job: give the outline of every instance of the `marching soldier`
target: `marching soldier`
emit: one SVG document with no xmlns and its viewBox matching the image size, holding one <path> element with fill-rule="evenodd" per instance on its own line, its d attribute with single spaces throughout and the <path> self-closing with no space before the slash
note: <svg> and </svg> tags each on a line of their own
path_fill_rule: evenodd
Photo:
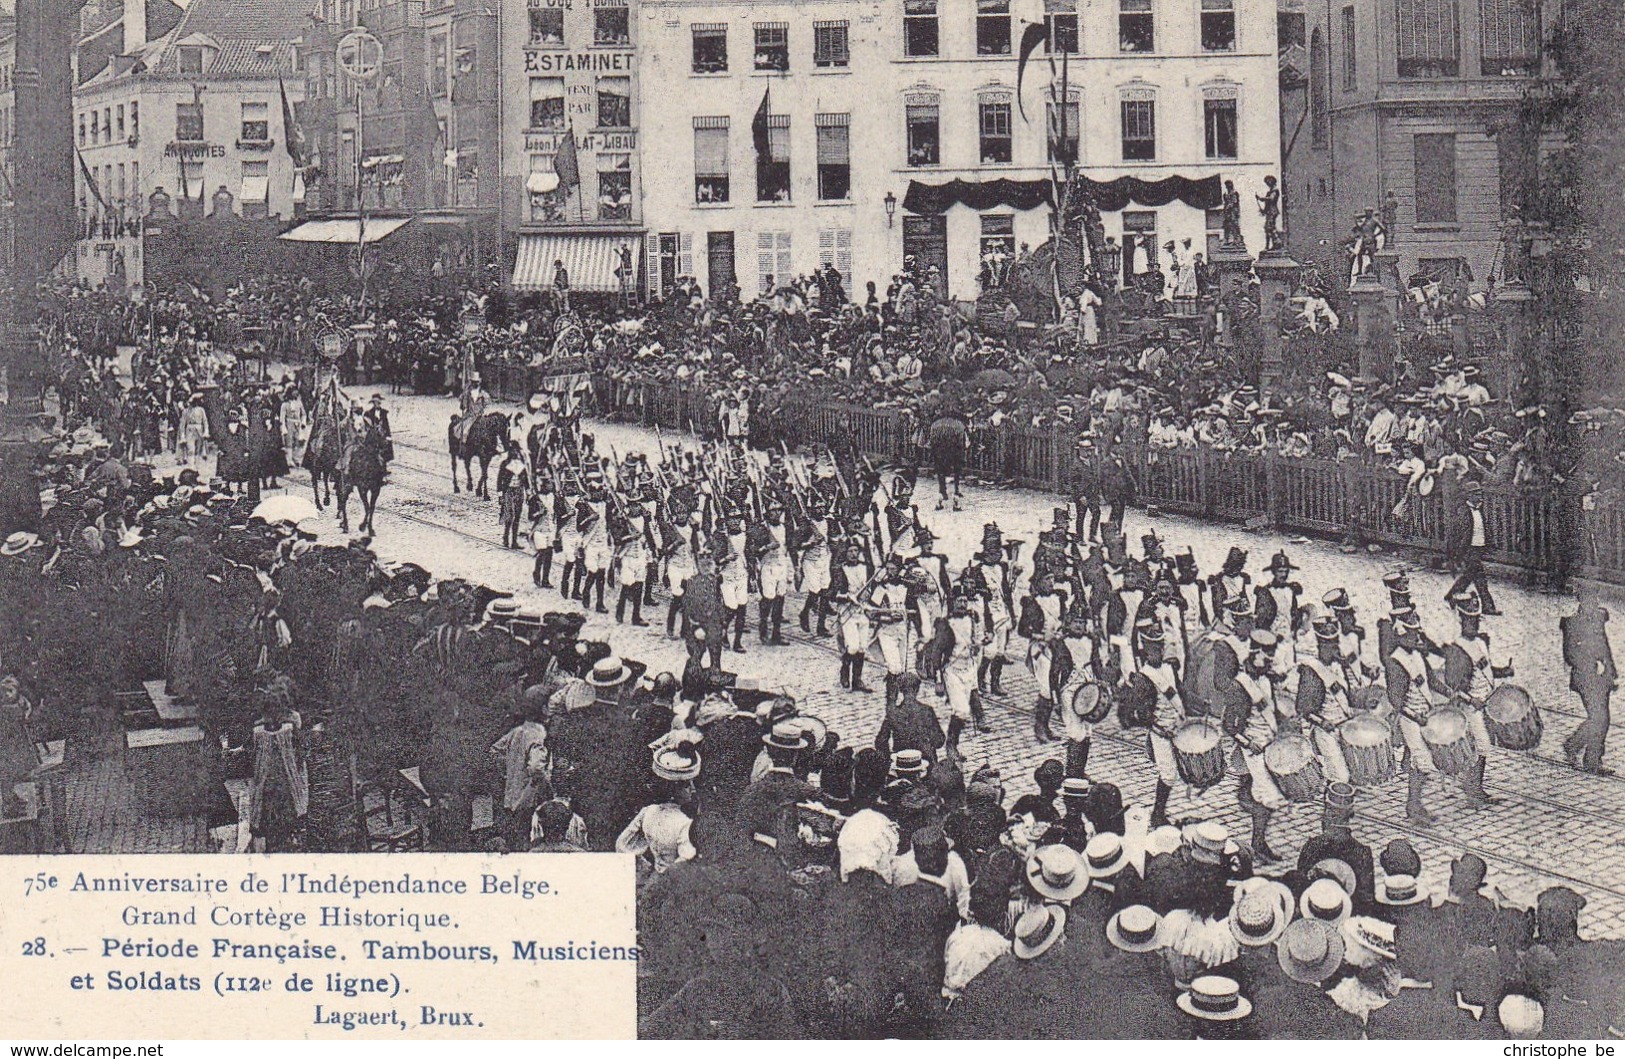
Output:
<svg viewBox="0 0 1625 1059">
<path fill-rule="evenodd" d="M 1477 594 L 1470 591 L 1450 599 L 1458 614 L 1460 631 L 1455 640 L 1444 645 L 1442 683 L 1453 695 L 1455 705 L 1466 715 L 1469 731 L 1476 753 L 1476 760 L 1462 783 L 1470 805 L 1481 807 L 1498 802 L 1484 791 L 1483 782 L 1491 742 L 1484 718 L 1484 706 L 1500 681 L 1511 678 L 1513 671 L 1510 659 L 1505 667 L 1494 666 L 1490 660 L 1490 642 L 1488 634 L 1481 630 L 1482 604 Z"/>
<path fill-rule="evenodd" d="M 1167 820 L 1167 807 L 1174 785 L 1180 779 L 1172 740 L 1175 730 L 1187 717 L 1181 688 L 1180 665 L 1165 652 L 1166 639 L 1160 623 L 1151 622 L 1139 631 L 1141 657 L 1138 675 L 1149 685 L 1153 695 L 1150 709 L 1148 737 L 1151 757 L 1157 776 L 1151 820 L 1153 826 L 1159 826 Z"/>
<path fill-rule="evenodd" d="M 1098 668 L 1098 645 L 1090 635 L 1087 613 L 1075 605 L 1060 622 L 1049 643 L 1049 698 L 1061 712 L 1067 757 L 1067 776 L 1085 777 L 1094 722 L 1102 718 L 1094 710 L 1108 698 Z M 1046 720 L 1043 731 L 1053 740 Z M 1095 690 L 1092 698 L 1084 689 L 1092 686 Z"/>
<path fill-rule="evenodd" d="M 699 546 L 697 542 L 700 513 L 697 507 L 691 510 L 683 517 L 683 509 L 674 506 L 671 512 L 672 518 L 662 524 L 662 557 L 665 567 L 665 575 L 671 598 L 666 619 L 667 636 L 675 636 L 678 616 L 682 609 L 688 582 L 698 571 L 697 558 Z"/>
<path fill-rule="evenodd" d="M 1377 676 L 1381 675 L 1381 669 L 1364 662 L 1365 628 L 1358 624 L 1355 609 L 1345 588 L 1338 588 L 1324 594 L 1322 601 L 1337 624 L 1339 662 L 1343 670 L 1347 685 L 1352 690 L 1369 686 Z"/>
<path fill-rule="evenodd" d="M 1278 551 L 1266 569 L 1270 576 L 1269 584 L 1255 586 L 1255 627 L 1275 634 L 1277 645 L 1273 671 L 1279 677 L 1283 677 L 1292 671 L 1295 660 L 1295 634 L 1302 612 L 1300 601 L 1303 589 L 1301 584 L 1291 580 L 1291 575 L 1298 570 L 1284 551 Z"/>
<path fill-rule="evenodd" d="M 561 550 L 564 560 L 559 588 L 562 595 L 569 599 L 581 600 L 585 574 L 584 565 L 582 561 L 583 537 L 583 519 L 582 500 L 578 490 L 568 480 L 560 493 L 559 506 L 559 537 Z"/>
<path fill-rule="evenodd" d="M 744 654 L 743 635 L 747 610 L 751 595 L 749 571 L 747 564 L 747 536 L 743 518 L 736 515 L 727 515 L 723 521 L 723 533 L 717 536 L 726 546 L 719 554 L 718 571 L 721 582 L 722 601 L 733 627 L 732 651 Z"/>
<path fill-rule="evenodd" d="M 599 613 L 608 613 L 604 600 L 605 587 L 613 552 L 609 535 L 608 519 L 609 497 L 602 479 L 589 478 L 587 495 L 578 505 L 578 520 L 582 541 L 582 565 L 587 576 L 578 599 L 585 607 L 596 590 L 596 602 L 593 608 Z"/>
<path fill-rule="evenodd" d="M 866 651 L 873 634 L 873 627 L 861 596 L 867 589 L 871 574 L 861 549 L 855 545 L 846 550 L 843 561 L 832 573 L 830 597 L 837 607 L 837 641 L 841 656 L 840 684 L 843 688 L 866 693 L 872 691 L 862 680 Z"/>
<path fill-rule="evenodd" d="M 1220 571 L 1209 578 L 1209 596 L 1215 617 L 1226 610 L 1231 599 L 1237 595 L 1251 595 L 1251 576 L 1245 570 L 1248 554 L 1246 550 L 1232 545 Z"/>
<path fill-rule="evenodd" d="M 647 576 L 648 558 L 653 552 L 653 542 L 643 505 L 636 503 L 627 506 L 623 526 L 617 540 L 615 560 L 618 565 L 620 590 L 616 611 L 616 623 L 624 623 L 626 605 L 630 599 L 632 607 L 632 626 L 644 627 L 649 623 L 643 619 L 644 581 Z"/>
<path fill-rule="evenodd" d="M 906 672 L 913 660 L 908 641 L 909 627 L 909 590 L 903 579 L 902 561 L 895 557 L 888 557 L 880 574 L 862 598 L 874 625 L 874 637 L 886 669 L 885 688 L 887 710 L 894 706 L 897 698 L 898 679 Z"/>
<path fill-rule="evenodd" d="M 985 525 L 982 547 L 973 560 L 967 576 L 977 588 L 982 602 L 985 640 L 982 663 L 978 671 L 978 689 L 1002 696 L 1002 669 L 1009 661 L 1007 654 L 1009 636 L 1013 626 L 1011 584 L 1012 578 L 1002 545 L 1002 535 L 995 523 Z"/>
<path fill-rule="evenodd" d="M 912 503 L 913 483 L 901 475 L 897 475 L 892 478 L 890 494 L 886 494 L 886 503 L 875 511 L 876 538 L 882 550 L 881 561 L 892 554 L 899 542 L 917 522 L 917 510 Z"/>
<path fill-rule="evenodd" d="M 1209 612 L 1205 583 L 1200 577 L 1194 555 L 1190 547 L 1174 556 L 1175 581 L 1180 597 L 1184 604 L 1183 609 L 1187 617 L 1195 616 L 1202 627 L 1209 625 L 1213 619 Z"/>
<path fill-rule="evenodd" d="M 1022 600 L 1018 633 L 1029 641 L 1027 663 L 1037 686 L 1037 697 L 1034 719 L 1034 738 L 1041 744 L 1056 739 L 1049 726 L 1057 701 L 1053 698 L 1052 675 L 1053 658 L 1052 641 L 1061 633 L 1061 618 L 1065 608 L 1065 600 L 1057 591 L 1053 575 L 1048 572 L 1034 575 L 1029 594 Z"/>
<path fill-rule="evenodd" d="M 926 526 L 916 528 L 916 541 L 921 553 L 914 563 L 914 612 L 911 616 L 922 639 L 932 635 L 937 626 L 937 622 L 946 616 L 950 585 L 947 556 L 933 549 L 937 539 Z"/>
<path fill-rule="evenodd" d="M 808 518 L 798 523 L 795 545 L 795 558 L 799 587 L 805 598 L 799 619 L 802 630 L 822 637 L 827 635 L 828 599 L 833 559 L 829 537 L 830 525 L 826 501 L 816 494 L 811 498 L 807 511 Z"/>
<path fill-rule="evenodd" d="M 551 474 L 539 479 L 531 505 L 532 523 L 530 533 L 532 546 L 535 550 L 535 561 L 533 569 L 533 584 L 539 588 L 552 588 L 551 569 L 554 552 L 558 541 L 558 525 L 559 517 L 557 506 L 559 499 L 555 494 Z"/>
<path fill-rule="evenodd" d="M 1295 704 L 1296 713 L 1311 729 L 1311 737 L 1323 765 L 1325 777 L 1331 782 L 1348 782 L 1350 775 L 1336 729 L 1353 716 L 1348 679 L 1340 654 L 1340 630 L 1336 617 L 1325 615 L 1315 621 L 1316 655 L 1299 659 Z"/>
<path fill-rule="evenodd" d="M 1249 637 L 1249 647 L 1243 667 L 1221 693 L 1224 701 L 1224 728 L 1234 739 L 1247 772 L 1238 780 L 1237 803 L 1252 819 L 1251 846 L 1255 863 L 1270 863 L 1280 859 L 1267 843 L 1267 828 L 1273 812 L 1286 804 L 1265 764 L 1264 753 L 1277 731 L 1277 711 L 1274 686 L 1270 678 L 1277 645 L 1275 634 L 1266 630 L 1254 630 Z"/>
<path fill-rule="evenodd" d="M 1178 667 L 1183 667 L 1188 656 L 1188 636 L 1186 618 L 1186 603 L 1174 581 L 1165 577 L 1158 580 L 1150 603 L 1149 612 L 1161 629 L 1164 643 L 1164 652 Z"/>
<path fill-rule="evenodd" d="M 784 521 L 784 511 L 775 500 L 768 502 L 763 519 L 751 527 L 747 542 L 747 554 L 758 569 L 759 594 L 758 607 L 759 642 L 775 646 L 788 645 L 782 634 L 784 599 L 794 574 L 788 548 L 788 530 Z"/>
<path fill-rule="evenodd" d="M 971 597 L 962 586 L 950 595 L 948 617 L 939 625 L 936 640 L 936 655 L 942 660 L 940 676 L 950 711 L 947 746 L 957 754 L 959 739 L 966 725 L 976 719 L 979 730 L 985 730 L 979 720 L 978 681 L 986 635 L 979 608 L 973 609 Z"/>
<path fill-rule="evenodd" d="M 1393 618 L 1393 646 L 1385 661 L 1385 678 L 1390 702 L 1397 715 L 1396 721 L 1406 746 L 1409 780 L 1407 815 L 1412 823 L 1429 827 L 1435 820 L 1424 804 L 1425 776 L 1437 772 L 1431 753 L 1422 737 L 1422 728 L 1434 706 L 1433 689 L 1419 620 L 1413 611 L 1403 611 Z"/>
</svg>

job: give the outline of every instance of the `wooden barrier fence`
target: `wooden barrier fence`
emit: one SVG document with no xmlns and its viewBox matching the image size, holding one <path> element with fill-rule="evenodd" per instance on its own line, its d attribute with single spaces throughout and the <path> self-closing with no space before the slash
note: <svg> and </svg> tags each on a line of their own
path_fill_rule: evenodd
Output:
<svg viewBox="0 0 1625 1059">
<path fill-rule="evenodd" d="M 1442 554 L 1446 547 L 1449 511 L 1457 499 L 1447 487 L 1426 498 L 1409 491 L 1405 480 L 1387 468 L 1359 463 L 1197 450 L 1131 452 L 1138 504 L 1205 519 L 1262 524 L 1280 531 L 1329 536 L 1351 534 L 1359 539 Z M 1557 580 L 1574 573 L 1625 585 L 1625 506 L 1605 504 L 1579 511 L 1558 492 L 1485 486 L 1483 509 L 1491 561 Z M 1076 476 L 1076 453 L 1069 434 L 1059 429 L 1006 424 L 971 426 L 967 473 L 992 481 L 1065 493 Z M 783 424 L 786 435 L 802 446 L 827 444 L 838 437 L 848 438 L 860 453 L 891 462 L 911 454 L 910 426 L 901 411 L 811 399 L 797 408 L 795 421 Z M 600 379 L 596 388 L 601 412 L 645 425 L 715 434 L 715 404 L 679 386 Z"/>
</svg>

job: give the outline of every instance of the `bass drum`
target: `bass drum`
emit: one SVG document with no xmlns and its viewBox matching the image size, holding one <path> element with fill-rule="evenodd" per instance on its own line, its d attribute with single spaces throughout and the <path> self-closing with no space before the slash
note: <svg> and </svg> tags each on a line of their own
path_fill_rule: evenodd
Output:
<svg viewBox="0 0 1625 1059">
<path fill-rule="evenodd" d="M 1184 781 L 1199 789 L 1205 789 L 1218 783 L 1225 776 L 1225 757 L 1222 747 L 1222 733 L 1218 726 L 1205 719 L 1192 719 L 1181 723 L 1173 733 L 1172 742 L 1177 770 Z"/>
<path fill-rule="evenodd" d="M 1543 730 L 1543 721 L 1529 694 L 1520 687 L 1505 685 L 1491 693 L 1484 706 L 1484 721 L 1492 742 L 1499 747 L 1516 751 L 1529 751 L 1539 745 Z"/>
</svg>

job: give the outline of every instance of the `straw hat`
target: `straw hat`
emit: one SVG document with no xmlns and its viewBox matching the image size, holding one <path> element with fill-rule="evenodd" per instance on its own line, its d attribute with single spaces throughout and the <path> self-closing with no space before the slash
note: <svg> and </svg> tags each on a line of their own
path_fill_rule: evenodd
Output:
<svg viewBox="0 0 1625 1059">
<path fill-rule="evenodd" d="M 1340 931 L 1333 923 L 1315 919 L 1299 919 L 1290 924 L 1276 943 L 1278 961 L 1283 971 L 1294 980 L 1306 984 L 1318 985 L 1329 977 L 1342 965 L 1345 945 Z"/>
<path fill-rule="evenodd" d="M 1113 878 L 1128 863 L 1129 857 L 1121 836 L 1111 832 L 1100 832 L 1088 841 L 1083 854 L 1086 868 L 1092 878 L 1101 880 Z"/>
<path fill-rule="evenodd" d="M 1123 951 L 1140 953 L 1151 952 L 1161 948 L 1161 916 L 1150 907 L 1143 905 L 1131 905 L 1117 912 L 1108 921 L 1106 929 L 1107 938 L 1113 946 Z"/>
<path fill-rule="evenodd" d="M 1288 920 L 1275 894 L 1262 890 L 1257 890 L 1239 898 L 1231 908 L 1228 919 L 1229 931 L 1242 946 L 1261 947 L 1275 942 L 1288 926 Z"/>
<path fill-rule="evenodd" d="M 1018 959 L 1027 960 L 1036 958 L 1051 948 L 1060 938 L 1064 932 L 1066 921 L 1066 908 L 1056 905 L 1045 905 L 1025 912 L 1016 923 L 1012 948 L 1014 954 Z"/>
<path fill-rule="evenodd" d="M 1070 902 L 1083 893 L 1090 885 L 1090 875 L 1078 853 L 1069 847 L 1061 845 L 1050 845 L 1039 848 L 1028 859 L 1026 867 L 1027 880 L 1038 893 L 1053 901 Z"/>
<path fill-rule="evenodd" d="M 1421 890 L 1417 879 L 1414 875 L 1396 874 L 1383 877 L 1375 898 L 1379 904 L 1393 906 L 1408 906 L 1417 904 L 1427 899 L 1427 894 Z"/>
<path fill-rule="evenodd" d="M 588 684 L 596 688 L 610 688 L 617 687 L 627 682 L 632 677 L 632 671 L 627 667 L 619 656 L 611 655 L 595 663 L 587 679 Z"/>
<path fill-rule="evenodd" d="M 1349 894 L 1335 879 L 1327 877 L 1315 880 L 1306 889 L 1300 899 L 1299 911 L 1304 918 L 1323 921 L 1335 925 L 1340 924 L 1350 915 L 1352 904 Z"/>
<path fill-rule="evenodd" d="M 1179 995 L 1176 1002 L 1181 1010 L 1194 1017 L 1210 1021 L 1235 1021 L 1246 1017 L 1252 1010 L 1252 1002 L 1240 994 L 1240 985 L 1235 979 L 1216 975 L 1204 975 L 1192 981 L 1189 989 Z"/>
</svg>

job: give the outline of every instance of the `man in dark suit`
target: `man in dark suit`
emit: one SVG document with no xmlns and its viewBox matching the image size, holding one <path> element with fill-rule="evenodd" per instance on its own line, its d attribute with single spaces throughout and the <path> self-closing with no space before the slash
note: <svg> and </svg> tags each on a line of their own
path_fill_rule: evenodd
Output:
<svg viewBox="0 0 1625 1059">
<path fill-rule="evenodd" d="M 920 679 L 915 673 L 903 673 L 897 681 L 897 701 L 889 705 L 875 740 L 876 748 L 887 755 L 910 749 L 919 751 L 927 763 L 936 764 L 938 750 L 945 744 L 946 738 L 939 720 L 931 709 L 919 701 Z"/>
<path fill-rule="evenodd" d="M 711 552 L 702 552 L 697 558 L 697 572 L 687 581 L 682 598 L 682 609 L 684 616 L 684 634 L 691 659 L 708 656 L 710 669 L 720 669 L 722 652 L 726 641 L 726 610 L 723 606 L 715 559 Z"/>
<path fill-rule="evenodd" d="M 1601 764 L 1611 718 L 1610 699 L 1618 678 L 1607 630 L 1609 611 L 1599 604 L 1595 586 L 1581 581 L 1577 611 L 1560 619 L 1564 662 L 1570 667 L 1570 689 L 1579 694 L 1587 717 L 1564 742 L 1565 755 L 1577 769 L 1604 775 L 1614 772 Z"/>
<path fill-rule="evenodd" d="M 1446 540 L 1446 557 L 1458 572 L 1457 578 L 1444 595 L 1447 600 L 1451 600 L 1470 586 L 1476 588 L 1485 615 L 1494 616 L 1501 613 L 1495 606 L 1483 564 L 1483 557 L 1488 548 L 1487 526 L 1483 509 L 1483 485 L 1477 479 L 1470 479 L 1463 483 L 1462 505 L 1452 513 Z"/>
</svg>

